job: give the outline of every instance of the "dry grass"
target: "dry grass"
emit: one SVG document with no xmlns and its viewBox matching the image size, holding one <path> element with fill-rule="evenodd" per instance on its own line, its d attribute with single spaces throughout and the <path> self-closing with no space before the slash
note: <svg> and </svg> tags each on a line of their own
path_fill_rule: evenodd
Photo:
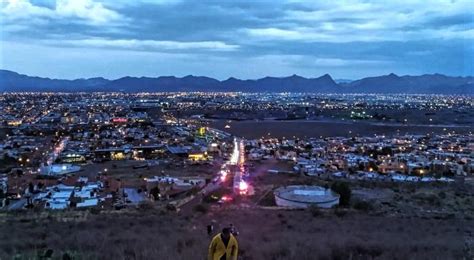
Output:
<svg viewBox="0 0 474 260">
<path fill-rule="evenodd" d="M 397 218 L 369 216 L 352 212 L 342 217 L 337 217 L 332 211 L 324 211 L 316 217 L 309 211 L 253 210 L 225 210 L 221 212 L 189 217 L 153 210 L 116 213 L 87 214 L 87 221 L 79 221 L 55 217 L 34 218 L 25 217 L 26 213 L 4 216 L 0 226 L 0 259 L 9 259 L 16 255 L 24 259 L 33 258 L 51 248 L 54 256 L 60 258 L 65 252 L 77 259 L 205 259 L 209 238 L 206 232 L 206 225 L 212 220 L 216 220 L 218 224 L 217 229 L 234 222 L 240 232 L 239 240 L 242 259 L 428 259 L 461 259 L 464 253 L 464 230 L 473 228 L 471 223 L 457 219 L 439 220 L 435 219 Z"/>
</svg>

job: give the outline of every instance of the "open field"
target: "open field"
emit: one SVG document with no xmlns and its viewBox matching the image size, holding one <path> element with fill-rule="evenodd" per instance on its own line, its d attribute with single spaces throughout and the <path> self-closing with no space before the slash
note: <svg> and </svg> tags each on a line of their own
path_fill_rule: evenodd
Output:
<svg viewBox="0 0 474 260">
<path fill-rule="evenodd" d="M 210 123 L 211 127 L 226 131 L 235 135 L 247 138 L 275 137 L 279 138 L 284 137 L 290 138 L 294 136 L 299 137 L 317 137 L 342 136 L 371 135 L 375 134 L 382 135 L 407 134 L 405 133 L 413 134 L 442 133 L 447 131 L 451 132 L 464 133 L 473 131 L 473 126 L 465 126 L 453 127 L 421 125 L 386 125 L 374 124 L 363 122 L 339 121 L 307 121 L 303 120 L 287 121 L 235 121 L 229 122 L 225 120 L 217 120 Z M 226 129 L 226 124 L 231 127 Z"/>
<path fill-rule="evenodd" d="M 183 177 L 198 176 L 208 176 L 216 173 L 219 169 L 218 165 L 185 165 L 172 163 L 164 163 L 162 159 L 161 161 L 156 163 L 152 163 L 149 167 L 139 168 L 135 168 L 133 167 L 144 165 L 147 163 L 143 161 L 123 160 L 125 161 L 109 161 L 101 163 L 96 163 L 83 166 L 83 171 L 77 174 L 81 176 L 95 177 L 99 172 L 103 173 L 105 172 L 107 176 L 123 179 L 141 179 L 146 177 L 161 176 Z"/>
<path fill-rule="evenodd" d="M 307 118 L 311 120 L 351 120 L 351 112 L 362 111 L 374 117 L 367 119 L 362 119 L 363 122 L 385 123 L 389 122 L 396 123 L 404 123 L 406 119 L 410 124 L 419 124 L 428 125 L 432 124 L 439 125 L 445 124 L 474 125 L 474 112 L 467 108 L 461 108 L 457 109 L 447 108 L 435 110 L 418 107 L 419 108 L 396 108 L 392 109 L 362 108 L 319 109 L 314 107 L 304 108 L 299 107 L 300 118 Z M 219 110 L 215 111 L 197 110 L 187 110 L 181 115 L 207 114 L 209 118 L 224 120 L 231 120 L 236 117 L 235 114 L 239 114 L 241 119 L 252 120 L 263 120 L 266 118 L 277 118 L 280 120 L 295 120 L 295 118 L 288 117 L 287 111 L 281 110 L 270 110 L 264 109 L 262 110 Z"/>
<path fill-rule="evenodd" d="M 255 187 L 255 196 L 251 197 L 252 203 L 262 206 L 275 206 L 273 195 L 273 190 L 282 186 L 306 184 L 305 185 L 331 186 L 335 182 L 344 182 L 348 184 L 352 191 L 352 197 L 351 202 L 352 206 L 361 201 L 369 202 L 370 213 L 390 216 L 409 217 L 448 217 L 472 220 L 474 213 L 474 206 L 471 201 L 474 201 L 473 182 L 468 180 L 463 183 L 418 183 L 386 182 L 380 182 L 368 180 L 364 181 L 360 180 L 344 180 L 331 178 L 327 175 L 316 177 L 312 177 L 298 174 L 288 173 L 268 173 L 267 169 L 274 169 L 282 171 L 287 171 L 290 167 L 286 163 L 273 160 L 268 160 L 260 162 L 256 162 L 250 170 L 252 174 L 249 182 Z"/>
</svg>

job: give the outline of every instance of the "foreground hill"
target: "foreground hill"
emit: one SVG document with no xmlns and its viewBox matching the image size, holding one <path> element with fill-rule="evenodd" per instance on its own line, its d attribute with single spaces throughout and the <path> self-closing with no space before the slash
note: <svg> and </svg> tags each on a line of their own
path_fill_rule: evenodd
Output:
<svg viewBox="0 0 474 260">
<path fill-rule="evenodd" d="M 244 80 L 231 77 L 226 80 L 221 81 L 208 77 L 190 75 L 181 78 L 172 76 L 150 77 L 124 77 L 114 80 L 105 79 L 101 77 L 97 78 L 68 80 L 33 77 L 6 70 L 0 70 L 0 91 L 6 92 L 23 91 L 50 91 L 55 92 L 106 91 L 143 92 L 178 91 L 213 91 L 270 92 L 297 92 L 320 93 L 415 93 L 438 94 L 474 94 L 474 77 L 452 77 L 438 74 L 415 76 L 399 76 L 392 74 L 382 76 L 365 78 L 353 81 L 344 80 L 338 84 L 327 74 L 317 78 L 307 78 L 296 75 L 285 77 L 266 77 L 254 80 Z"/>
<path fill-rule="evenodd" d="M 216 233 L 231 221 L 239 228 L 239 257 L 246 260 L 255 259 L 471 259 L 464 251 L 464 232 L 472 227 L 467 220 L 451 219 L 386 217 L 382 216 L 366 216 L 362 214 L 352 213 L 337 216 L 330 212 L 322 212 L 316 216 L 307 211 L 280 211 L 246 210 L 223 210 L 211 216 L 197 214 L 189 218 L 157 210 L 89 213 L 88 211 L 48 212 L 41 214 L 30 212 L 3 215 L 0 221 L 0 228 L 5 232 L 0 232 L 0 259 L 206 259 L 210 238 L 206 232 L 206 226 L 215 219 Z M 53 258 L 42 258 L 49 251 Z"/>
</svg>

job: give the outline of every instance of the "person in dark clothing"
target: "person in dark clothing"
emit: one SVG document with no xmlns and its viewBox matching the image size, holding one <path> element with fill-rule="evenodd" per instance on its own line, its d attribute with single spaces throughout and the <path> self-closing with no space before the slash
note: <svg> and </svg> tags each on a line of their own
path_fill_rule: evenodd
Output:
<svg viewBox="0 0 474 260">
<path fill-rule="evenodd" d="M 231 223 L 229 226 L 229 227 L 231 234 L 235 236 L 235 237 L 239 235 L 239 233 L 236 227 Z"/>
<path fill-rule="evenodd" d="M 212 235 L 213 229 L 214 229 L 213 224 L 211 224 L 207 226 L 207 231 L 209 236 Z"/>
</svg>

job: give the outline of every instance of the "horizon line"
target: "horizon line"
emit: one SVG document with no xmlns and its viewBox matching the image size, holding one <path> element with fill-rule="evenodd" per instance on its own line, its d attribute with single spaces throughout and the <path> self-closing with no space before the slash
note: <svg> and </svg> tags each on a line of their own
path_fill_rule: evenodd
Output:
<svg viewBox="0 0 474 260">
<path fill-rule="evenodd" d="M 342 77 L 340 78 L 333 78 L 330 73 L 326 73 L 321 75 L 317 77 L 307 77 L 296 74 L 285 76 L 269 76 L 269 75 L 257 78 L 240 78 L 232 76 L 226 78 L 222 80 L 212 77 L 203 75 L 198 75 L 188 74 L 184 76 L 167 75 L 151 76 L 132 76 L 128 75 L 112 79 L 101 76 L 91 77 L 69 78 L 61 78 L 40 76 L 36 75 L 24 74 L 23 73 L 7 69 L 0 68 L 0 71 L 6 71 L 18 74 L 23 76 L 34 77 L 53 80 L 67 80 L 71 81 L 76 80 L 87 80 L 91 79 L 100 78 L 110 81 L 113 81 L 128 77 L 131 78 L 161 78 L 172 77 L 181 79 L 187 77 L 204 77 L 216 80 L 222 82 L 230 79 L 247 80 L 258 80 L 266 78 L 287 78 L 296 76 L 301 77 L 307 79 L 315 79 L 323 77 L 327 75 L 334 81 L 341 80 L 355 81 L 367 78 L 386 76 L 394 75 L 398 77 L 403 77 L 410 76 L 415 77 L 419 76 L 432 75 L 430 76 L 437 75 L 458 78 L 465 78 L 474 77 L 474 75 L 460 76 L 462 75 L 449 75 L 441 73 L 435 72 L 437 73 L 412 74 L 408 74 L 400 75 L 396 73 L 392 72 L 388 74 L 384 74 L 371 76 L 367 76 L 356 79 L 350 79 Z"/>
</svg>

